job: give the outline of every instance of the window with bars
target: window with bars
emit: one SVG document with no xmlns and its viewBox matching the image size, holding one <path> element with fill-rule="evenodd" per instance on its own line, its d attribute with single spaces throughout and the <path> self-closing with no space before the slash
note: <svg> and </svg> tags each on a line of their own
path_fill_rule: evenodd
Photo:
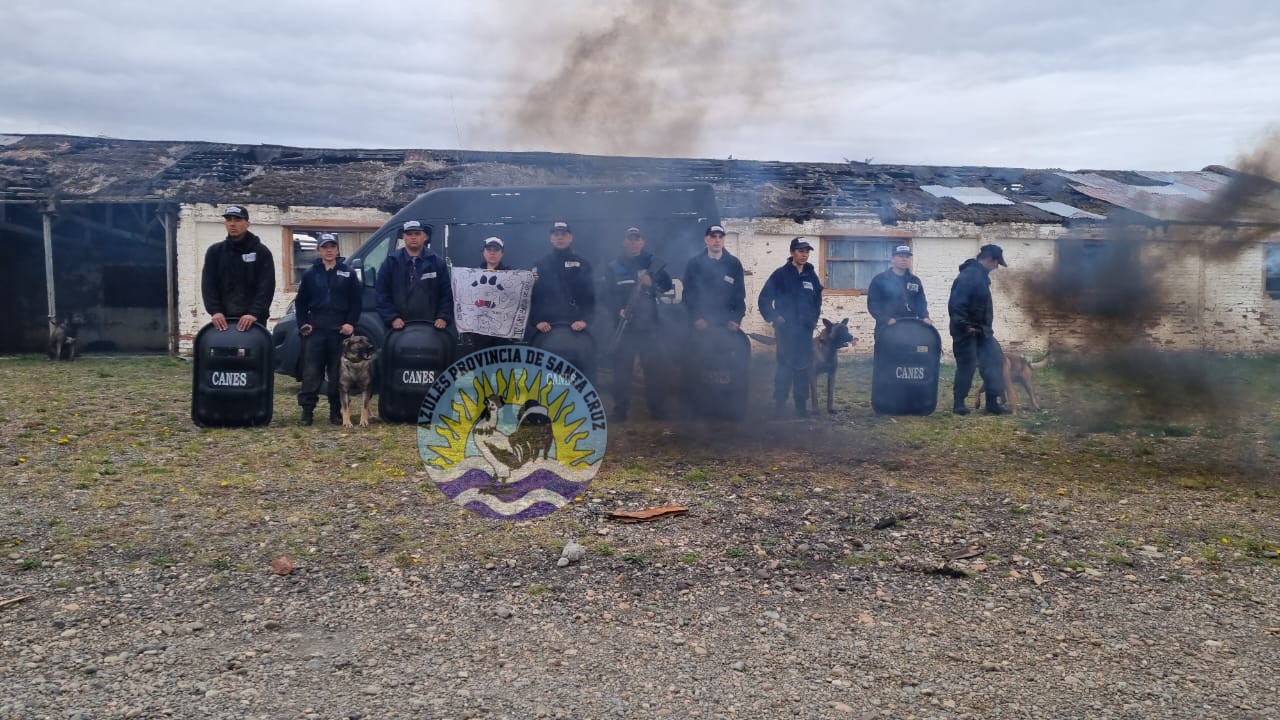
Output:
<svg viewBox="0 0 1280 720">
<path fill-rule="evenodd" d="M 823 237 L 824 286 L 829 290 L 836 291 L 865 292 L 876 275 L 889 268 L 893 250 L 896 246 L 911 243 L 905 238 L 861 237 Z"/>
</svg>

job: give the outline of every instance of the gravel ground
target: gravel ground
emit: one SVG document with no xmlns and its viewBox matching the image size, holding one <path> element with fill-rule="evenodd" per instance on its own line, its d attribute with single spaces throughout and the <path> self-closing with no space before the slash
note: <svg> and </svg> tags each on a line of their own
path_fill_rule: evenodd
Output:
<svg viewBox="0 0 1280 720">
<path fill-rule="evenodd" d="M 882 486 L 874 492 L 822 491 L 786 504 L 755 497 L 719 497 L 715 518 L 694 513 L 648 525 L 619 525 L 594 512 L 609 500 L 572 507 L 590 529 L 595 549 L 577 563 L 557 569 L 555 553 L 536 549 L 499 558 L 419 567 L 371 566 L 370 579 L 353 580 L 348 571 L 359 555 L 340 546 L 282 577 L 268 570 L 217 573 L 191 566 L 78 566 L 55 556 L 39 568 L 4 574 L 5 593 L 33 597 L 0 610 L 0 718 L 188 717 L 192 718 L 525 717 L 1270 718 L 1280 716 L 1275 669 L 1280 661 L 1275 563 L 1201 559 L 1182 554 L 1176 543 L 1128 547 L 1124 562 L 1076 569 L 1053 559 L 1084 556 L 1097 543 L 1093 533 L 1124 506 L 1098 506 L 1091 516 L 1066 501 L 1019 504 L 1004 496 L 949 498 Z M 908 506 L 919 515 L 882 531 L 870 530 L 877 518 Z M 983 553 L 944 565 L 961 573 L 939 574 L 946 555 L 972 548 Z M 1187 511 L 1223 512 L 1190 502 Z M 652 549 L 628 554 L 609 547 Z"/>
<path fill-rule="evenodd" d="M 477 519 L 443 500 L 416 467 L 409 428 L 380 425 L 346 434 L 319 427 L 206 432 L 184 425 L 182 365 L 95 366 L 87 361 L 71 371 L 115 379 L 101 394 L 131 397 L 119 419 L 75 425 L 85 383 L 50 384 L 32 363 L 0 378 L 11 387 L 33 374 L 47 397 L 7 411 L 0 433 L 8 474 L 0 490 L 0 603 L 0 627 L 0 720 L 46 718 L 1280 718 L 1279 498 L 1274 488 L 1276 456 L 1254 450 L 1245 463 L 1257 476 L 1207 475 L 1204 467 L 1226 462 L 1205 449 L 1220 446 L 1235 457 L 1257 441 L 1178 429 L 1164 437 L 1043 432 L 1034 418 L 876 420 L 856 402 L 831 420 L 674 429 L 641 422 L 611 429 L 610 459 L 585 499 L 544 520 L 503 525 Z M 680 503 L 690 512 L 653 523 L 620 524 L 607 511 Z M 582 559 L 558 568 L 562 546 L 581 542 Z M 275 575 L 269 563 L 282 552 L 293 556 L 293 572 Z M 1002 439 L 976 456 L 968 437 Z"/>
</svg>

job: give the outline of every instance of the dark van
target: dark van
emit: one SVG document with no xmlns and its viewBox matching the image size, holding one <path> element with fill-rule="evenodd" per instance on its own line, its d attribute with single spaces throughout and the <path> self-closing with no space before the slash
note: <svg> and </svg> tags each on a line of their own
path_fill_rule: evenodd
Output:
<svg viewBox="0 0 1280 720">
<path fill-rule="evenodd" d="M 681 273 L 688 259 L 705 249 L 703 238 L 707 226 L 721 222 L 713 189 L 707 182 L 639 185 L 444 188 L 423 194 L 397 213 L 346 261 L 361 276 L 364 287 L 363 311 L 357 330 L 381 349 L 386 331 L 374 308 L 376 274 L 387 254 L 400 246 L 400 228 L 406 220 L 419 220 L 432 227 L 430 250 L 462 268 L 480 265 L 484 238 L 497 235 L 505 241 L 504 262 L 511 267 L 527 269 L 550 250 L 549 231 L 552 222 L 564 220 L 574 229 L 574 251 L 589 259 L 597 276 L 602 276 L 608 262 L 618 256 L 626 229 L 634 225 L 644 232 L 647 249 L 667 262 L 673 277 Z M 276 372 L 301 379 L 301 343 L 291 305 L 287 314 L 278 321 L 273 330 Z M 598 316 L 594 327 L 612 328 L 611 319 Z"/>
</svg>

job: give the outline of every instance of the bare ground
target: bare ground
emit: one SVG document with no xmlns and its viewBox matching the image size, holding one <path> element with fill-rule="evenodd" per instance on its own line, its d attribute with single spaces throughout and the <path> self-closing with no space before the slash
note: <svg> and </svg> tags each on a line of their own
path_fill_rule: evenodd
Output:
<svg viewBox="0 0 1280 720">
<path fill-rule="evenodd" d="M 752 417 L 737 425 L 635 424 L 610 427 L 609 459 L 584 500 L 540 521 L 507 524 L 481 520 L 447 502 L 425 478 L 411 427 L 379 424 L 365 430 L 296 427 L 292 383 L 278 385 L 275 424 L 258 430 L 200 430 L 189 423 L 190 368 L 180 360 L 89 358 L 71 365 L 26 358 L 0 360 L 0 466 L 5 468 L 0 526 L 0 602 L 25 597 L 0 609 L 0 718 L 696 717 L 907 718 L 1268 718 L 1278 716 L 1280 529 L 1276 488 L 1279 372 L 1269 360 L 1234 360 L 1228 370 L 1252 379 L 1252 392 L 1227 415 L 1143 414 L 1124 390 L 1071 380 L 1051 369 L 1040 376 L 1045 412 L 1008 417 L 880 418 L 869 412 L 866 363 L 846 368 L 836 416 L 807 422 Z M 653 524 L 617 525 L 606 511 L 683 504 L 690 513 Z M 569 539 L 589 548 L 584 560 L 562 569 L 554 563 Z M 272 575 L 269 562 L 282 554 L 295 560 L 292 575 Z M 909 517 L 889 528 L 873 529 L 888 516 Z"/>
</svg>

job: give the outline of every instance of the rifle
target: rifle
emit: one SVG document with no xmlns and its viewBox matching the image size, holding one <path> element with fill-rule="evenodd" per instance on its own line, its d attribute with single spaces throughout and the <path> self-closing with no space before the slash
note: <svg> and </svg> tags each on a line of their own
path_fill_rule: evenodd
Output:
<svg viewBox="0 0 1280 720">
<path fill-rule="evenodd" d="M 624 315 L 618 322 L 607 349 L 610 354 L 614 353 L 619 345 L 629 323 L 634 316 L 645 293 L 645 287 L 641 284 L 640 279 L 646 276 L 652 277 L 665 268 L 666 262 L 659 260 L 656 267 L 652 269 L 643 269 L 638 272 L 635 286 L 624 308 Z M 650 298 L 654 297 L 650 293 Z M 651 283 L 650 288 L 654 287 Z"/>
</svg>

